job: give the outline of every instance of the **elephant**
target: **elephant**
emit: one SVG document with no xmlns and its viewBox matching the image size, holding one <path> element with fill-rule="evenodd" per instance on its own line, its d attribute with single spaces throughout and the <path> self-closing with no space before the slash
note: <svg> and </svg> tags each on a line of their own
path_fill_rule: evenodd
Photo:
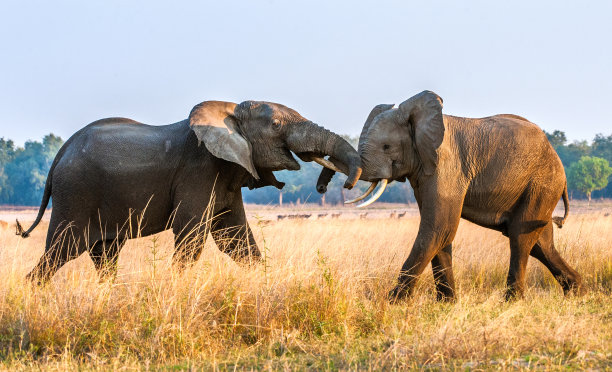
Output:
<svg viewBox="0 0 612 372">
<path fill-rule="evenodd" d="M 237 261 L 250 262 L 259 260 L 260 253 L 246 218 L 241 187 L 257 188 L 272 185 L 280 189 L 285 185 L 274 177 L 273 171 L 301 169 L 292 152 L 305 161 L 313 161 L 335 168 L 324 156 L 331 156 L 350 175 L 344 185 L 351 189 L 361 174 L 359 153 L 339 136 L 302 117 L 299 113 L 281 104 L 259 101 L 246 101 L 239 104 L 220 101 L 206 101 L 194 106 L 187 119 L 169 125 L 152 126 L 124 118 L 108 118 L 93 122 L 72 135 L 60 149 L 50 167 L 38 215 L 30 228 L 25 232 L 17 220 L 18 234 L 26 238 L 39 223 L 51 198 L 53 207 L 43 256 L 26 278 L 39 283 L 47 282 L 63 264 L 87 251 L 101 279 L 115 276 L 119 252 L 127 239 L 157 233 L 171 228 L 175 235 L 173 261 L 181 268 L 199 258 L 206 236 L 209 230 L 219 249 Z M 206 223 L 206 213 L 213 217 Z"/>
<path fill-rule="evenodd" d="M 542 130 L 526 119 L 517 115 L 505 114 L 481 118 L 464 118 L 442 114 L 443 100 L 432 91 L 424 91 L 404 101 L 397 109 L 392 103 L 374 106 L 365 123 L 358 144 L 362 170 L 361 180 L 373 182 L 367 192 L 349 203 L 365 199 L 380 183 L 380 188 L 361 207 L 369 205 L 381 195 L 387 182 L 408 180 L 412 186 L 421 216 L 418 232 L 410 253 L 402 267 L 397 284 L 389 295 L 392 302 L 408 297 L 412 294 L 417 278 L 431 261 L 437 300 L 452 300 L 456 298 L 452 264 L 452 243 L 461 218 L 500 232 L 510 240 L 510 261 L 505 296 L 507 300 L 522 297 L 525 287 L 525 273 L 529 255 L 535 257 L 549 269 L 566 294 L 581 292 L 581 276 L 563 260 L 553 245 L 553 222 L 561 228 L 569 213 L 566 177 L 562 163 Z M 330 169 L 322 169 L 316 189 L 321 193 L 335 172 Z M 565 213 L 563 217 L 551 217 L 560 197 L 564 201 Z"/>
</svg>

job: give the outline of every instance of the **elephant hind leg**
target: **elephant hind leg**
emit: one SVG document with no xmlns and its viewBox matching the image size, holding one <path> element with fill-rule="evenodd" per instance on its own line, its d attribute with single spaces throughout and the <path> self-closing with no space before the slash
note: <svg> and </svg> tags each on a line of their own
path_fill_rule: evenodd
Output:
<svg viewBox="0 0 612 372">
<path fill-rule="evenodd" d="M 115 239 L 111 240 L 101 240 L 94 243 L 89 250 L 89 254 L 98 273 L 101 282 L 114 279 L 117 273 L 119 253 L 125 242 L 124 240 L 119 240 Z"/>
<path fill-rule="evenodd" d="M 510 264 L 508 272 L 507 281 L 506 300 L 522 297 L 525 289 L 525 283 L 526 271 L 528 259 L 533 247 L 540 238 L 545 227 L 550 224 L 550 215 L 556 204 L 556 200 L 550 198 L 547 193 L 539 192 L 532 190 L 528 190 L 524 195 L 521 203 L 517 208 L 510 220 L 508 226 L 508 234 L 510 242 Z"/>
<path fill-rule="evenodd" d="M 438 301 L 454 301 L 455 297 L 455 284 L 452 265 L 452 244 L 449 244 L 442 249 L 432 260 L 432 268 L 434 280 L 436 288 L 436 297 Z"/>
<path fill-rule="evenodd" d="M 69 223 L 54 223 L 53 217 L 47 235 L 45 251 L 37 264 L 34 268 L 25 278 L 40 285 L 44 284 L 67 262 L 81 255 L 86 249 L 82 236 L 76 234 L 81 230 Z"/>
<path fill-rule="evenodd" d="M 560 255 L 554 246 L 553 231 L 552 222 L 549 222 L 544 229 L 537 242 L 532 249 L 530 254 L 544 264 L 562 287 L 565 294 L 574 293 L 580 293 L 582 286 L 582 280 L 580 274 L 567 264 Z"/>
</svg>

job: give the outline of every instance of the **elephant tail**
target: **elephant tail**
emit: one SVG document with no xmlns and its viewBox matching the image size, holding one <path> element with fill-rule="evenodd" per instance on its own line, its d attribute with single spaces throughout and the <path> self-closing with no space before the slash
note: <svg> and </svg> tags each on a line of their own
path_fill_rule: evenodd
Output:
<svg viewBox="0 0 612 372">
<path fill-rule="evenodd" d="M 77 135 L 74 135 L 65 142 L 58 152 L 50 168 L 46 181 L 42 199 L 38 214 L 35 220 L 31 226 L 25 232 L 19 221 L 16 218 L 16 235 L 19 235 L 23 238 L 27 238 L 30 234 L 40 222 L 45 212 L 50 200 L 52 193 L 52 176 L 55 168 L 65 151 L 71 141 Z"/>
<path fill-rule="evenodd" d="M 553 217 L 553 222 L 560 228 L 562 228 L 564 223 L 568 216 L 569 212 L 569 204 L 567 186 L 567 182 L 564 188 L 562 196 L 564 204 L 565 211 L 564 212 L 564 216 L 562 217 Z"/>
<path fill-rule="evenodd" d="M 45 212 L 47 206 L 49 202 L 51 195 L 51 188 L 52 190 L 51 181 L 52 177 L 53 167 L 52 167 L 48 174 L 42 199 L 38 214 L 34 222 L 28 230 L 24 231 L 22 226 L 16 218 L 16 235 L 19 235 L 23 238 L 28 238 L 32 230 L 39 224 Z"/>
</svg>

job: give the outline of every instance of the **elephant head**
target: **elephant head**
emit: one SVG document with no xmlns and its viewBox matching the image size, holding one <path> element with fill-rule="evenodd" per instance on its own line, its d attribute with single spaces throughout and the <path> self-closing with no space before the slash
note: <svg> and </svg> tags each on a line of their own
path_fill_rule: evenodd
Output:
<svg viewBox="0 0 612 372">
<path fill-rule="evenodd" d="M 438 150 L 444 138 L 445 126 L 442 111 L 443 101 L 439 96 L 430 91 L 424 91 L 405 101 L 396 108 L 387 104 L 378 105 L 373 109 L 365 123 L 359 141 L 358 151 L 360 155 L 363 171 L 360 179 L 372 182 L 371 186 L 365 194 L 346 203 L 352 203 L 363 199 L 373 192 L 377 184 L 381 185 L 377 192 L 368 200 L 357 207 L 364 207 L 374 202 L 383 192 L 388 182 L 395 180 L 404 180 L 421 172 L 428 177 L 434 174 L 439 160 Z M 327 178 L 328 171 L 323 169 L 317 189 L 322 189 Z"/>
<path fill-rule="evenodd" d="M 297 112 L 283 105 L 269 102 L 246 101 L 239 104 L 219 101 L 206 101 L 195 106 L 190 113 L 189 122 L 199 141 L 216 157 L 238 164 L 248 171 L 255 180 L 281 188 L 284 184 L 274 178 L 272 171 L 300 169 L 300 165 L 293 156 L 292 152 L 305 161 L 315 161 L 325 166 L 349 174 L 344 186 L 349 189 L 354 186 L 361 174 L 359 154 L 344 139 L 304 118 Z M 333 157 L 334 163 L 326 160 L 325 156 Z"/>
</svg>

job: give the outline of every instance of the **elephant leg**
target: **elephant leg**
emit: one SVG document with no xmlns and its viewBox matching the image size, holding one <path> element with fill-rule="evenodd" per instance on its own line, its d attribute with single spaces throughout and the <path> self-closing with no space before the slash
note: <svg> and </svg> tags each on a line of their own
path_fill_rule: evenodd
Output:
<svg viewBox="0 0 612 372">
<path fill-rule="evenodd" d="M 517 209 L 509 224 L 508 233 L 510 244 L 510 263 L 507 280 L 506 300 L 509 300 L 522 297 L 525 289 L 525 282 L 526 270 L 528 259 L 533 247 L 539 239 L 544 229 L 547 224 L 541 216 L 546 214 L 542 209 L 546 203 L 541 194 L 525 194 L 523 203 Z M 550 225 L 550 217 L 548 217 L 549 223 Z"/>
<path fill-rule="evenodd" d="M 461 208 L 461 201 L 442 201 L 434 195 L 428 201 L 424 201 L 421 213 L 422 215 L 418 233 L 409 256 L 403 265 L 398 280 L 398 284 L 389 294 L 390 300 L 393 302 L 411 295 L 413 291 L 418 277 L 432 260 L 444 248 L 451 244 L 457 230 L 460 218 Z M 448 258 L 445 251 L 443 257 Z"/>
<path fill-rule="evenodd" d="M 581 293 L 582 281 L 580 274 L 567 264 L 559 254 L 554 245 L 552 222 L 549 222 L 542 232 L 539 239 L 532 249 L 530 254 L 544 264 L 563 288 L 564 294 L 575 293 Z"/>
<path fill-rule="evenodd" d="M 208 231 L 204 223 L 189 223 L 178 231 L 175 231 L 175 236 L 174 240 L 175 246 L 175 251 L 173 255 L 173 263 L 180 271 L 184 270 L 187 265 L 196 262 L 200 256 L 205 244 Z"/>
<path fill-rule="evenodd" d="M 125 241 L 123 240 L 111 239 L 113 240 L 103 240 L 95 242 L 90 248 L 89 254 L 99 275 L 100 281 L 112 280 L 116 277 L 118 265 L 118 259 L 120 251 L 123 246 Z"/>
<path fill-rule="evenodd" d="M 247 221 L 241 197 L 233 205 L 233 209 L 229 210 L 215 218 L 211 232 L 213 238 L 219 249 L 237 261 L 248 263 L 260 261 L 261 255 L 251 229 Z"/>
<path fill-rule="evenodd" d="M 77 257 L 85 251 L 85 245 L 82 237 L 77 236 L 77 232 L 82 231 L 72 224 L 63 222 L 57 223 L 57 218 L 52 218 L 47 235 L 45 251 L 37 264 L 34 268 L 25 278 L 40 285 L 42 285 L 49 281 L 52 276 L 67 262 Z"/>
<path fill-rule="evenodd" d="M 453 301 L 455 298 L 455 285 L 452 266 L 452 244 L 449 244 L 442 249 L 432 260 L 432 268 L 434 280 L 436 288 L 436 298 L 440 301 Z"/>
<path fill-rule="evenodd" d="M 538 238 L 530 236 L 524 237 L 510 235 L 510 247 L 511 251 L 509 272 L 507 278 L 507 288 L 505 298 L 509 300 L 522 297 L 525 289 L 525 280 L 526 268 L 530 251 L 531 244 Z"/>
</svg>

